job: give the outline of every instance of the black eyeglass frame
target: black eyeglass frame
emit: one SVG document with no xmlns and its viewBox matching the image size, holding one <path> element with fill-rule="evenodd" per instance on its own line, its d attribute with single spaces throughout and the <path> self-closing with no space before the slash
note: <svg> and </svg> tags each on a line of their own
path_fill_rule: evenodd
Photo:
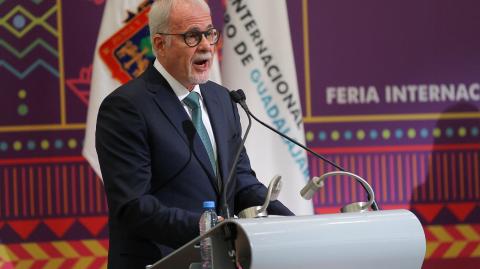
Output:
<svg viewBox="0 0 480 269">
<path fill-rule="evenodd" d="M 212 35 L 213 37 L 213 32 L 211 31 L 215 31 L 217 34 L 217 39 L 215 40 L 212 39 L 212 41 L 209 45 L 213 45 L 217 44 L 220 38 L 221 32 L 215 28 L 209 28 L 207 31 L 190 30 L 183 33 L 166 33 L 158 32 L 157 34 L 165 35 L 182 36 L 186 45 L 189 47 L 195 47 L 199 45 L 203 38 L 204 36 L 208 41 L 208 36 L 206 35 Z M 186 39 L 190 37 L 195 37 L 196 43 L 194 44 L 189 44 Z M 189 34 L 195 34 L 191 36 L 186 36 Z"/>
</svg>

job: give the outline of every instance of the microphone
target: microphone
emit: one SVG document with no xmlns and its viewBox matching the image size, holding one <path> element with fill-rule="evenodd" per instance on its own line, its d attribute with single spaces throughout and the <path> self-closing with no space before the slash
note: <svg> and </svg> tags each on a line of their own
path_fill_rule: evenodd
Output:
<svg viewBox="0 0 480 269">
<path fill-rule="evenodd" d="M 238 213 L 239 218 L 253 218 L 268 217 L 267 207 L 269 206 L 270 202 L 276 201 L 282 188 L 282 183 L 281 176 L 275 175 L 272 179 L 269 184 L 267 195 L 264 202 L 262 206 L 255 206 L 247 208 Z"/>
<path fill-rule="evenodd" d="M 250 112 L 248 107 L 246 104 L 246 96 L 243 90 L 239 89 L 239 90 L 230 92 L 230 95 L 232 99 L 235 103 L 239 103 L 248 115 L 246 116 L 250 117 Z M 254 117 L 253 114 L 252 116 Z"/>
<path fill-rule="evenodd" d="M 324 186 L 324 182 L 322 179 L 321 181 L 319 177 L 314 177 L 301 189 L 300 193 L 303 198 L 307 200 L 309 200 L 313 198 L 313 196 L 318 189 Z"/>
<path fill-rule="evenodd" d="M 355 174 L 349 172 L 343 171 L 334 171 L 323 174 L 319 177 L 315 177 L 304 186 L 300 192 L 301 196 L 306 200 L 310 200 L 318 189 L 324 186 L 324 181 L 327 177 L 332 176 L 344 175 L 352 177 L 359 181 L 367 192 L 369 198 L 369 202 L 357 202 L 349 204 L 341 208 L 341 212 L 363 212 L 367 210 L 375 201 L 373 188 L 368 184 L 368 182 L 361 177 Z"/>
<path fill-rule="evenodd" d="M 248 125 L 238 148 L 233 162 L 228 175 L 227 179 L 226 179 L 224 188 L 222 190 L 223 206 L 223 210 L 226 218 L 229 219 L 231 218 L 230 210 L 229 209 L 227 199 L 227 192 L 229 184 L 234 174 L 239 158 L 240 155 L 244 147 L 245 142 L 250 130 L 252 123 L 250 115 L 247 112 L 248 121 Z M 230 95 L 231 99 L 235 101 L 237 103 L 236 99 L 237 100 L 238 100 L 242 98 L 237 92 L 231 90 Z"/>
<path fill-rule="evenodd" d="M 345 173 L 349 173 L 347 171 L 335 163 L 329 160 L 323 156 L 315 152 L 304 145 L 301 144 L 294 139 L 280 132 L 274 128 L 263 122 L 250 112 L 246 103 L 246 98 L 245 93 L 240 88 L 239 90 L 230 92 L 230 95 L 233 101 L 240 104 L 247 114 L 249 119 L 249 128 L 251 124 L 250 121 L 251 121 L 250 116 L 265 127 L 286 139 L 310 153 L 316 157 L 326 162 L 337 169 Z M 323 186 L 323 180 L 319 183 L 315 183 L 312 179 L 302 190 L 306 189 L 305 191 L 309 196 L 313 196 L 313 194 L 319 187 Z M 376 202 L 373 198 L 373 189 L 371 194 L 369 189 L 363 183 L 362 186 L 368 194 L 369 201 L 372 201 L 371 205 L 372 209 L 376 211 L 379 210 L 378 206 Z"/>
</svg>

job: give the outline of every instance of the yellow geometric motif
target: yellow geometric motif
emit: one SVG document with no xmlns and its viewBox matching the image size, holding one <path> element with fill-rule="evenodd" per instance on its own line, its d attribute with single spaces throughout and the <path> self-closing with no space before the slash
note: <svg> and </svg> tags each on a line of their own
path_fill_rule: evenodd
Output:
<svg viewBox="0 0 480 269">
<path fill-rule="evenodd" d="M 57 6 L 53 6 L 48 10 L 40 17 L 36 17 L 27 10 L 22 7 L 21 5 L 17 5 L 4 16 L 5 17 L 0 18 L 0 25 L 6 28 L 10 32 L 18 38 L 22 37 L 27 33 L 34 27 L 37 25 L 41 26 L 49 32 L 56 37 L 58 36 L 58 32 L 52 26 L 47 23 L 47 19 L 53 14 L 57 11 Z M 8 21 L 11 17 L 17 13 L 21 13 L 30 19 L 30 23 L 20 31 L 11 26 Z"/>
<path fill-rule="evenodd" d="M 25 257 L 19 258 L 20 254 L 16 254 L 13 247 L 12 249 L 9 245 L 0 245 L 0 267 L 7 265 L 15 265 L 15 268 L 38 268 L 40 262 L 42 268 L 54 269 L 63 266 L 64 268 L 66 262 L 72 265 L 72 268 L 86 268 L 91 267 L 93 263 L 98 266 L 97 268 L 106 268 L 108 251 L 98 240 L 80 240 L 72 244 L 68 241 L 59 241 L 44 243 L 31 243 L 15 244 L 15 249 L 21 249 L 24 257 L 27 252 L 30 257 L 28 258 Z M 55 255 L 49 255 L 45 244 L 47 244 L 56 251 Z M 80 244 L 81 246 L 83 254 L 76 250 L 76 245 Z M 85 251 L 89 251 L 90 255 L 85 255 Z M 58 253 L 62 254 L 59 257 Z"/>
<path fill-rule="evenodd" d="M 435 238 L 429 238 L 427 242 L 426 258 L 443 258 L 447 259 L 451 258 L 468 257 L 472 258 L 475 257 L 480 257 L 480 233 L 474 229 L 472 225 L 464 224 L 460 224 L 458 225 L 446 226 L 436 225 L 424 226 L 425 232 L 430 234 Z M 470 245 L 471 252 L 462 254 L 462 251 L 466 250 L 467 245 Z"/>
</svg>

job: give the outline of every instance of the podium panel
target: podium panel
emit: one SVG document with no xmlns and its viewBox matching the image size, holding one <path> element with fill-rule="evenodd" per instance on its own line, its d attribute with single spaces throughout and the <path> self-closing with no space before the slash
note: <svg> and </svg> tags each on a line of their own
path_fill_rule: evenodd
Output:
<svg viewBox="0 0 480 269">
<path fill-rule="evenodd" d="M 235 245 L 237 260 L 243 269 L 310 269 L 317 268 L 340 269 L 421 269 L 426 249 L 426 242 L 422 226 L 414 214 L 407 210 L 386 210 L 357 213 L 329 214 L 321 215 L 286 217 L 272 217 L 256 219 L 240 219 L 226 220 L 208 232 L 205 236 L 212 236 L 213 244 L 214 268 L 225 269 L 236 268 L 228 256 L 228 251 Z M 191 263 L 198 263 L 200 260 L 199 249 L 194 246 L 204 237 L 198 237 L 152 266 L 153 269 L 174 268 L 189 268 Z M 225 235 L 225 229 L 233 235 L 233 240 L 228 240 Z"/>
</svg>

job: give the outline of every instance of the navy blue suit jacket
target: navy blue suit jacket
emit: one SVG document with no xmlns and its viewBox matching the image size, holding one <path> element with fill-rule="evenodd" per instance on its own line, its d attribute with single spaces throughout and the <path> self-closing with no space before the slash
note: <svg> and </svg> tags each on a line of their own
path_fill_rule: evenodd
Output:
<svg viewBox="0 0 480 269">
<path fill-rule="evenodd" d="M 143 268 L 147 264 L 151 264 L 192 239 L 199 234 L 198 223 L 202 210 L 202 201 L 211 200 L 216 201 L 217 207 L 221 204 L 221 189 L 225 182 L 219 184 L 209 161 L 207 153 L 187 113 L 167 82 L 151 64 L 142 75 L 117 89 L 104 100 L 99 110 L 96 133 L 96 146 L 100 162 L 109 209 L 109 231 L 110 235 L 109 268 Z M 226 180 L 236 151 L 241 140 L 241 129 L 237 107 L 231 100 L 227 89 L 211 81 L 199 86 L 208 111 L 217 146 L 219 171 L 222 181 Z M 227 197 L 231 212 L 237 213 L 248 207 L 262 204 L 266 193 L 266 187 L 259 182 L 251 168 L 247 154 L 244 150 L 236 169 L 236 174 L 229 186 Z M 271 214 L 292 215 L 290 211 L 279 202 L 273 202 L 268 209 Z"/>
</svg>

